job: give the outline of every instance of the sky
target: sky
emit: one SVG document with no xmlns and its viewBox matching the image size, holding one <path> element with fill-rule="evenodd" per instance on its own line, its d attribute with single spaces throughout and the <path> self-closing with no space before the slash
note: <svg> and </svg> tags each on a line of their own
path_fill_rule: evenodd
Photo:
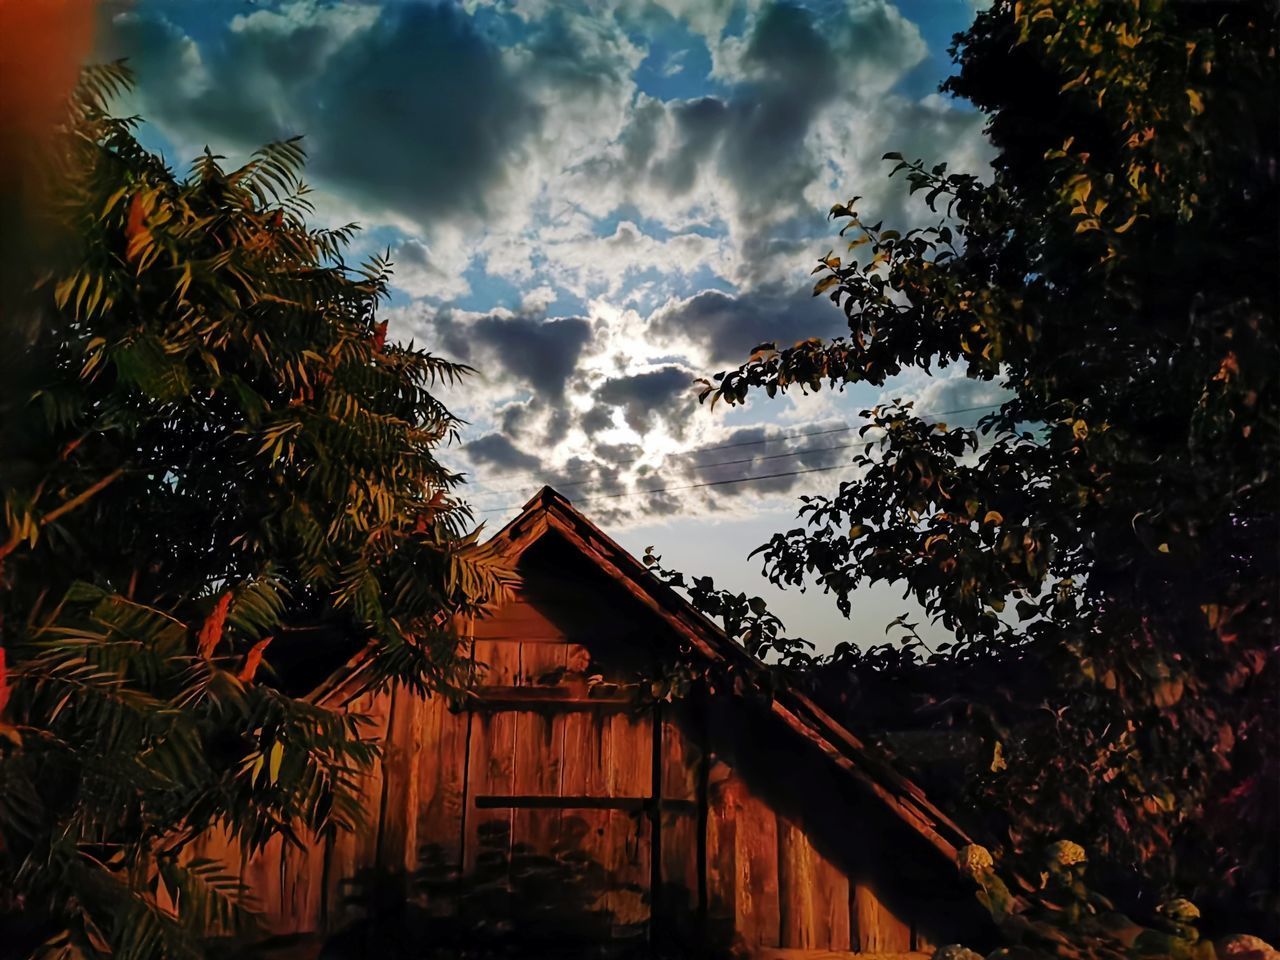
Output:
<svg viewBox="0 0 1280 960">
<path fill-rule="evenodd" d="M 975 15 L 971 0 L 597 0 L 581 3 L 549 0 L 367 3 L 139 0 L 102 4 L 96 56 L 129 59 L 139 86 L 120 109 L 144 117 L 142 139 L 180 172 L 207 146 L 235 164 L 269 141 L 302 134 L 318 225 L 361 224 L 351 260 L 388 252 L 394 264 L 389 335 L 472 365 L 478 374 L 444 397 L 467 422 L 461 444 L 441 451 L 441 459 L 468 476 L 465 498 L 494 530 L 545 482 L 559 489 L 629 550 L 654 546 L 669 565 L 766 598 L 791 628 L 827 650 L 838 641 L 880 643 L 886 622 L 914 608 L 890 587 L 859 590 L 848 622 L 820 592 L 775 591 L 746 556 L 772 534 L 796 526 L 799 495 L 833 491 L 854 473 L 843 465 L 861 410 L 888 397 L 913 400 L 921 412 L 945 412 L 993 402 L 997 388 L 937 370 L 907 374 L 884 386 L 752 400 L 736 408 L 699 404 L 695 380 L 736 365 L 758 344 L 837 335 L 845 328 L 839 309 L 811 293 L 813 264 L 839 242 L 826 210 L 858 194 L 860 211 L 902 228 L 928 219 L 880 159 L 889 150 L 982 175 L 990 158 L 980 113 L 937 92 L 951 65 L 945 48 Z M 948 423 L 973 422 L 982 412 L 945 416 Z"/>
</svg>

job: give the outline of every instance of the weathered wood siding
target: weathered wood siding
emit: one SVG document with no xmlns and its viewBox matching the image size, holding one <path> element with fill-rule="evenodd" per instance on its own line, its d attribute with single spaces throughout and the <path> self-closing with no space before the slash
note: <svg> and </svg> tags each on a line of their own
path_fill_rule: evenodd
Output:
<svg viewBox="0 0 1280 960">
<path fill-rule="evenodd" d="M 246 862 L 216 833 L 193 845 L 189 855 L 222 857 L 263 902 L 271 933 L 337 931 L 376 912 L 386 903 L 407 901 L 429 917 L 455 917 L 472 927 L 535 929 L 540 922 L 590 938 L 675 938 L 785 956 L 924 952 L 953 930 L 952 913 L 933 885 L 930 902 L 920 899 L 921 879 L 938 873 L 918 841 L 791 733 L 748 702 L 726 696 L 685 700 L 637 709 L 628 687 L 668 645 L 664 624 L 573 557 L 535 548 L 522 563 L 525 580 L 515 599 L 490 617 L 465 625 L 463 643 L 486 672 L 469 708 L 453 709 L 441 698 L 420 698 L 401 688 L 359 694 L 344 707 L 371 716 L 370 734 L 384 741 L 383 757 L 361 778 L 367 818 L 357 831 L 311 841 L 301 850 L 277 840 Z"/>
</svg>

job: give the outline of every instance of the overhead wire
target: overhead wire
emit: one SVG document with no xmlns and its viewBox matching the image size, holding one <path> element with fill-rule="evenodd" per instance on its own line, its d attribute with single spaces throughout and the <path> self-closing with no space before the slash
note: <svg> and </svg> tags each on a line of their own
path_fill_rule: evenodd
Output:
<svg viewBox="0 0 1280 960">
<path fill-rule="evenodd" d="M 763 444 L 835 434 L 859 429 L 862 425 L 843 425 L 837 427 L 757 439 L 739 441 L 670 454 L 667 459 L 681 458 L 719 451 Z M 855 443 L 839 447 L 790 451 L 784 453 L 735 461 L 726 461 L 692 465 L 689 469 L 697 470 L 748 462 L 777 459 L 832 450 L 846 449 L 859 444 Z M 992 409 L 1001 405 L 999 402 L 975 406 L 938 411 L 926 411 L 915 414 L 918 418 L 940 417 Z M 479 496 L 493 496 L 521 491 L 522 486 L 472 490 L 473 494 Z M 556 485 L 560 487 L 573 487 L 598 482 L 598 478 L 584 478 L 559 481 Z M 621 466 L 640 461 L 643 456 L 609 461 L 604 466 Z M 515 476 L 538 476 L 536 472 L 529 471 Z"/>
<path fill-rule="evenodd" d="M 575 504 L 583 504 L 605 500 L 657 495 L 665 493 L 790 477 L 850 468 L 858 465 L 850 462 L 840 464 L 767 474 L 698 482 L 646 490 L 624 491 L 573 499 Z M 522 505 L 514 504 L 501 507 L 494 507 L 473 511 L 477 515 L 518 510 Z M 996 442 L 996 438 L 992 438 L 977 445 L 972 452 L 992 446 Z M 851 447 L 874 441 L 864 441 L 846 446 Z"/>
<path fill-rule="evenodd" d="M 821 453 L 845 450 L 860 446 L 866 441 L 823 447 L 811 447 L 774 454 L 701 464 L 688 465 L 685 469 L 697 471 L 721 467 L 755 463 Z M 555 487 L 560 488 L 573 487 L 600 483 L 599 478 L 583 478 L 578 480 L 557 481 Z M 477 491 L 482 495 L 490 496 L 505 492 L 519 492 L 522 488 L 513 487 L 502 490 L 486 491 Z"/>
<path fill-rule="evenodd" d="M 810 468 L 802 470 L 709 481 L 642 491 L 626 491 L 575 499 L 574 503 L 588 503 L 603 500 L 625 498 L 637 496 L 648 496 L 677 491 L 788 477 L 854 467 L 854 463 L 843 463 L 829 466 Z M 516 505 L 502 508 L 490 508 L 475 512 L 480 513 L 489 513 L 520 508 Z"/>
</svg>

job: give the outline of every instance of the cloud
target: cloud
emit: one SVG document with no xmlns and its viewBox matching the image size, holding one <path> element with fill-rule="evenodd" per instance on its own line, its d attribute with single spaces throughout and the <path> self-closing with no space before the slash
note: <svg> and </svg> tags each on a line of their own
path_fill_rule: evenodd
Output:
<svg viewBox="0 0 1280 960">
<path fill-rule="evenodd" d="M 653 165 L 650 175 L 654 182 L 661 185 L 672 197 L 681 197 L 688 194 L 696 185 L 700 166 L 718 149 L 721 138 L 730 121 L 729 109 L 725 102 L 718 98 L 708 96 L 672 104 L 669 108 L 673 130 L 671 150 Z"/>
<path fill-rule="evenodd" d="M 669 365 L 629 376 L 607 379 L 594 393 L 599 403 L 622 410 L 626 422 L 637 434 L 643 434 L 661 418 L 669 422 L 680 436 L 682 422 L 696 405 L 694 390 L 695 375 L 691 371 L 675 365 Z"/>
<path fill-rule="evenodd" d="M 623 220 L 618 223 L 612 234 L 606 236 L 580 235 L 570 239 L 545 243 L 541 251 L 561 287 L 583 298 L 603 293 L 617 296 L 636 276 L 649 272 L 657 273 L 669 283 L 676 278 L 687 277 L 704 268 L 714 266 L 724 257 L 721 239 L 693 232 L 672 235 L 661 239 L 645 232 L 632 221 Z"/>
<path fill-rule="evenodd" d="M 793 289 L 772 287 L 735 295 L 716 290 L 706 290 L 687 298 L 670 300 L 653 314 L 649 325 L 655 336 L 685 341 L 698 346 L 712 365 L 732 365 L 744 361 L 754 347 L 764 342 L 776 342 L 781 348 L 808 336 L 828 337 L 843 331 L 846 326 L 843 314 L 826 299 L 812 297 L 810 288 Z"/>
<path fill-rule="evenodd" d="M 509 473 L 517 470 L 526 471 L 537 471 L 542 465 L 538 458 L 516 448 L 509 437 L 499 433 L 490 433 L 466 443 L 466 453 L 471 462 L 479 466 L 493 467 L 498 473 Z"/>
<path fill-rule="evenodd" d="M 446 353 L 477 367 L 482 375 L 495 383 L 511 376 L 540 396 L 553 400 L 562 398 L 567 384 L 577 369 L 578 362 L 592 336 L 592 326 L 588 320 L 578 317 L 548 319 L 504 311 L 478 315 L 461 311 L 443 309 L 411 323 L 419 337 L 436 341 Z"/>
<path fill-rule="evenodd" d="M 312 158 L 308 173 L 355 204 L 427 225 L 433 218 L 491 214 L 488 198 L 519 164 L 528 138 L 540 125 L 540 109 L 527 98 L 499 52 L 458 8 L 448 4 L 394 4 L 387 7 L 299 2 L 234 17 L 216 42 L 200 43 L 186 36 L 153 8 L 117 15 L 104 39 L 108 55 L 129 55 L 141 80 L 142 110 L 178 141 L 197 147 L 209 142 L 246 151 L 273 139 L 302 134 Z M 173 68 L 177 58 L 200 65 L 179 73 Z M 167 82 L 180 75 L 186 83 Z"/>
<path fill-rule="evenodd" d="M 420 245 L 398 250 L 402 267 L 396 284 L 412 296 L 446 300 L 472 291 L 464 277 L 477 257 L 490 274 L 518 284 L 551 284 L 581 298 L 645 283 L 655 296 L 688 295 L 692 276 L 704 270 L 744 289 L 799 275 L 827 233 L 821 211 L 851 190 L 880 195 L 878 155 L 911 139 L 935 154 L 955 142 L 976 140 L 980 119 L 937 103 L 916 104 L 891 90 L 927 53 L 919 30 L 885 0 L 858 0 L 822 13 L 780 0 L 721 3 L 633 0 L 601 4 L 350 4 L 301 0 L 233 15 L 219 33 L 205 17 L 191 35 L 175 24 L 182 10 L 143 1 L 135 8 L 111 5 L 102 56 L 130 55 L 143 81 L 139 109 L 188 154 L 207 144 L 242 153 L 276 137 L 305 134 L 322 213 L 399 227 Z M 636 90 L 635 74 L 665 16 L 704 36 L 714 60 L 715 93 L 662 102 Z M 725 33 L 736 9 L 744 16 L 742 31 Z M 498 17 L 472 16 L 480 6 L 491 6 Z M 613 218 L 612 234 L 599 231 L 603 218 Z"/>
<path fill-rule="evenodd" d="M 796 446 L 777 439 L 779 427 L 741 427 L 742 418 L 828 417 L 838 412 L 827 397 L 802 409 L 795 398 L 734 410 L 734 426 L 698 402 L 690 381 L 743 360 L 754 345 L 843 333 L 844 317 L 827 300 L 811 298 L 807 271 L 834 241 L 823 213 L 834 200 L 861 193 L 865 210 L 896 224 L 923 217 L 900 185 L 885 182 L 879 158 L 888 149 L 980 170 L 986 156 L 979 114 L 958 110 L 941 97 L 912 98 L 899 83 L 927 57 L 921 32 L 886 0 L 808 6 L 783 0 L 636 0 L 354 4 L 316 0 L 193 9 L 139 0 L 107 6 L 102 56 L 129 55 L 140 77 L 136 108 L 179 150 L 191 156 L 206 144 L 236 156 L 278 137 L 304 133 L 322 223 L 359 219 L 391 253 L 398 296 L 391 331 L 475 366 L 481 373 L 448 398 L 476 431 L 459 456 L 483 475 L 527 473 L 562 482 L 589 479 L 578 492 L 619 492 L 827 465 L 832 452 L 766 459 Z M 783 477 L 600 504 L 612 516 L 694 509 L 793 493 L 810 480 Z M 756 436 L 771 442 L 741 449 L 724 468 L 680 453 Z M 945 388 L 923 380 L 908 386 L 946 405 Z M 648 57 L 665 82 L 640 90 Z"/>
<path fill-rule="evenodd" d="M 882 392 L 881 401 L 896 400 L 914 403 L 914 409 L 922 415 L 940 414 L 950 411 L 968 411 L 976 407 L 993 406 L 1005 402 L 1011 395 L 1001 382 L 968 378 L 960 366 L 930 375 L 914 372 Z M 974 422 L 987 410 L 978 410 L 957 418 L 957 422 Z"/>
<path fill-rule="evenodd" d="M 688 58 L 689 51 L 685 49 L 676 51 L 667 56 L 661 70 L 661 75 L 665 78 L 671 78 L 683 72 L 686 66 L 686 62 Z"/>
<path fill-rule="evenodd" d="M 816 176 L 819 160 L 803 147 L 816 114 L 837 95 L 838 66 L 836 53 L 807 10 L 784 3 L 768 5 L 757 20 L 731 71 L 740 86 L 729 104 L 729 121 L 719 167 L 736 187 L 739 216 L 745 220 L 771 219 L 800 199 L 807 184 Z"/>
<path fill-rule="evenodd" d="M 393 266 L 393 282 L 396 287 L 416 297 L 453 298 L 470 293 L 470 285 L 465 276 L 466 261 L 459 263 L 456 258 L 450 258 L 447 253 L 449 249 L 447 243 L 441 245 L 445 255 L 439 255 L 422 240 L 416 237 L 408 237 L 390 249 Z"/>
</svg>

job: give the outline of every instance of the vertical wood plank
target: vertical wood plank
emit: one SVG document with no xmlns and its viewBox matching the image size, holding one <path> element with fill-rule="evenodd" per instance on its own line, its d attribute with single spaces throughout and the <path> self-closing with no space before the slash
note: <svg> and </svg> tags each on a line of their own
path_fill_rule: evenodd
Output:
<svg viewBox="0 0 1280 960">
<path fill-rule="evenodd" d="M 815 854 L 802 829 L 781 817 L 778 823 L 780 929 L 781 947 L 808 949 L 828 946 L 826 930 L 819 932 L 819 926 L 817 905 L 826 892 L 818 888 L 815 864 Z"/>
<path fill-rule="evenodd" d="M 470 752 L 467 761 L 467 796 L 466 833 L 462 851 L 462 874 L 475 874 L 480 867 L 484 877 L 476 876 L 477 881 L 497 881 L 499 874 L 505 875 L 511 854 L 511 809 L 478 809 L 474 797 L 512 794 L 515 781 L 516 714 L 508 710 L 474 713 L 471 719 Z M 510 686 L 514 684 L 520 661 L 520 644 L 505 640 L 475 640 L 475 662 L 487 664 L 481 686 Z"/>
<path fill-rule="evenodd" d="M 377 759 L 356 778 L 363 815 L 353 831 L 337 830 L 328 838 L 326 853 L 324 911 L 328 928 L 335 929 L 362 915 L 370 892 L 362 885 L 367 882 L 369 869 L 375 864 L 382 789 L 381 759 Z M 389 710 L 389 695 L 383 691 L 365 693 L 353 700 L 348 708 L 350 712 L 367 714 L 372 723 L 361 728 L 363 738 L 380 742 L 385 739 Z"/>
<path fill-rule="evenodd" d="M 911 932 L 910 925 L 894 915 L 883 903 L 872 888 L 864 882 L 858 882 L 853 889 L 853 921 L 857 939 L 857 950 L 861 952 L 908 952 L 911 948 Z"/>
<path fill-rule="evenodd" d="M 553 642 L 520 643 L 519 650 L 519 666 L 514 682 L 518 686 L 540 686 L 555 685 L 562 682 L 564 673 L 567 668 L 567 659 L 569 644 Z"/>
<path fill-rule="evenodd" d="M 683 801 L 693 801 L 697 799 L 699 766 L 702 758 L 702 749 L 697 740 L 690 708 L 684 703 L 664 704 L 662 719 L 662 793 L 664 798 Z"/>
<path fill-rule="evenodd" d="M 427 698 L 420 704 L 421 722 L 420 735 L 421 741 L 416 768 L 411 772 L 417 782 L 417 806 L 414 810 L 416 846 L 409 895 L 410 899 L 420 906 L 426 906 L 434 900 L 434 893 L 443 892 L 443 885 L 452 881 L 451 865 L 444 856 L 447 828 L 439 814 L 443 801 L 441 797 L 445 771 L 445 759 L 443 755 L 443 727 L 447 710 L 444 698 L 438 694 Z"/>
<path fill-rule="evenodd" d="M 538 711 L 524 711 L 516 715 L 513 793 L 522 796 L 556 796 L 559 788 L 564 715 Z M 553 852 L 558 826 L 558 816 L 541 809 L 516 809 L 512 817 L 512 844 L 513 856 L 518 852 L 536 856 L 550 856 Z"/>
<path fill-rule="evenodd" d="M 322 907 L 326 930 L 337 930 L 358 914 L 352 902 L 357 893 L 355 888 L 356 862 L 356 843 L 354 831 L 336 829 L 327 836 L 325 843 L 325 880 Z"/>
<path fill-rule="evenodd" d="M 735 791 L 735 834 L 738 877 L 735 925 L 744 942 L 750 946 L 778 946 L 780 937 L 777 819 L 772 809 L 747 789 Z"/>
<path fill-rule="evenodd" d="M 817 887 L 820 892 L 816 917 L 819 924 L 819 946 L 825 946 L 833 950 L 853 950 L 850 927 L 851 916 L 848 906 L 850 899 L 850 883 L 846 874 L 835 864 L 819 855 L 817 863 Z M 823 930 L 826 943 L 821 943 Z"/>
<path fill-rule="evenodd" d="M 727 766 L 717 760 L 712 766 L 709 777 L 707 827 L 707 860 L 706 867 L 708 932 L 710 939 L 718 943 L 731 937 L 734 930 L 739 876 L 736 865 L 736 795 L 740 786 Z"/>
<path fill-rule="evenodd" d="M 264 928 L 269 934 L 276 935 L 288 932 L 283 881 L 283 837 L 278 834 L 268 841 L 265 846 L 246 859 L 240 879 L 256 896 L 262 908 L 262 917 Z"/>
<path fill-rule="evenodd" d="M 418 766 L 423 743 L 425 716 L 424 699 L 403 685 L 396 685 L 392 692 L 391 711 L 383 759 L 384 778 L 381 816 L 382 822 L 378 840 L 377 864 L 380 869 L 398 878 L 401 886 L 407 888 L 406 880 L 416 867 L 419 790 Z"/>
<path fill-rule="evenodd" d="M 470 727 L 472 719 L 469 711 L 454 708 L 443 696 L 432 696 L 423 706 L 423 742 L 418 765 L 419 800 L 417 818 L 418 863 L 414 880 L 415 896 L 431 916 L 446 916 L 457 912 L 458 906 L 459 881 L 462 873 Z M 460 655 L 472 658 L 474 621 L 468 618 L 457 621 Z"/>
<path fill-rule="evenodd" d="M 606 908 L 612 913 L 615 935 L 634 936 L 642 932 L 649 916 L 649 868 L 650 822 L 644 814 L 617 810 L 608 811 L 607 858 L 611 889 L 606 897 Z M 609 759 L 606 783 L 607 795 L 618 797 L 640 797 L 648 795 L 652 786 L 653 715 L 651 711 L 615 713 L 608 717 Z"/>
<path fill-rule="evenodd" d="M 325 846 L 305 832 L 301 837 L 304 845 L 300 847 L 287 843 L 283 844 L 281 869 L 282 885 L 281 907 L 282 915 L 281 933 L 300 933 L 316 931 L 322 928 L 321 908 Z"/>
<path fill-rule="evenodd" d="M 355 831 L 356 845 L 356 870 L 367 871 L 377 864 L 378 840 L 381 829 L 382 798 L 384 781 L 384 759 L 378 758 L 363 774 L 361 781 L 364 817 L 360 820 Z M 392 703 L 392 690 L 387 689 L 369 693 L 368 714 L 372 722 L 364 734 L 365 738 L 375 739 L 385 748 L 388 732 Z"/>
<path fill-rule="evenodd" d="M 518 712 L 516 718 L 513 793 L 524 796 L 554 796 L 558 794 L 563 756 L 564 714 L 548 710 Z M 559 824 L 559 816 L 554 811 L 519 809 L 514 811 L 512 819 L 512 846 L 513 858 L 519 853 L 535 857 L 552 856 Z M 519 684 L 536 685 L 538 679 L 564 670 L 568 645 L 548 643 L 521 644 Z"/>
<path fill-rule="evenodd" d="M 180 856 L 180 863 L 185 865 L 196 859 L 206 859 L 216 861 L 221 867 L 221 873 L 233 877 L 243 877 L 243 854 L 238 842 L 234 840 L 222 824 L 215 824 L 188 844 Z M 209 931 L 210 935 L 231 934 L 232 930 L 222 929 L 220 924 L 217 928 Z M 256 905 L 258 901 L 255 891 L 246 891 L 251 903 Z"/>
<path fill-rule="evenodd" d="M 607 774 L 611 741 L 607 734 L 607 719 L 600 710 L 567 712 L 563 718 L 564 731 L 560 789 L 560 796 L 607 796 Z M 605 887 L 603 875 L 607 862 L 606 837 L 609 825 L 608 810 L 563 810 L 559 819 L 557 854 L 564 861 L 574 863 L 586 876 L 602 878 L 595 886 L 589 884 L 583 892 L 589 911 L 603 910 Z"/>
<path fill-rule="evenodd" d="M 788 948 L 850 950 L 850 904 L 849 882 L 844 873 L 817 850 L 802 826 L 779 818 L 779 865 L 781 946 Z"/>
<path fill-rule="evenodd" d="M 687 703 L 676 703 L 663 706 L 662 767 L 661 781 L 663 799 L 693 804 L 693 809 L 664 809 L 662 813 L 660 890 L 655 892 L 655 903 L 664 924 L 669 922 L 677 933 L 690 934 L 698 903 L 698 783 L 702 751 L 695 739 L 692 713 Z"/>
</svg>

